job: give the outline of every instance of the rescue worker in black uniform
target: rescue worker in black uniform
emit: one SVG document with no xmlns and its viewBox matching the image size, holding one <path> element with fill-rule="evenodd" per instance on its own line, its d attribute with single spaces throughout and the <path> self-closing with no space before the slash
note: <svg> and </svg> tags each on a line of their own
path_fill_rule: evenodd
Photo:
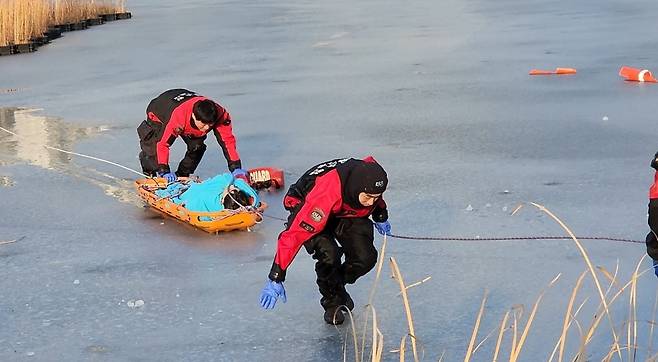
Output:
<svg viewBox="0 0 658 362">
<path fill-rule="evenodd" d="M 291 186 L 283 202 L 285 207 L 290 213 L 285 229 L 278 237 L 277 250 L 269 276 L 260 298 L 261 306 L 266 309 L 273 309 L 278 298 L 286 300 L 285 290 L 283 286 L 287 269 L 302 246 L 316 261 L 317 285 L 322 296 L 320 303 L 325 310 L 324 319 L 328 324 L 342 324 L 345 318 L 340 307 L 344 306 L 351 310 L 354 304 L 344 285 L 355 283 L 357 279 L 369 272 L 377 262 L 377 251 L 374 245 L 373 226 L 382 234 L 390 235 L 391 226 L 388 220 L 387 206 L 382 197 L 388 183 L 386 172 L 371 156 L 362 160 L 351 158 L 331 160 L 315 166 L 302 175 L 298 181 Z M 341 260 L 344 254 L 345 262 Z"/>
<path fill-rule="evenodd" d="M 243 177 L 246 181 L 246 172 L 242 168 L 240 157 L 237 151 L 235 136 L 233 135 L 231 117 L 227 110 L 212 100 L 185 89 L 172 89 L 162 93 L 150 102 L 146 110 L 147 118 L 137 129 L 140 141 L 141 150 L 139 157 L 143 173 L 150 176 L 160 176 L 166 178 L 168 182 L 172 182 L 178 177 L 187 177 L 195 171 L 206 149 L 205 141 L 207 133 L 213 131 L 228 163 L 228 169 L 237 177 Z M 169 148 L 179 136 L 187 144 L 187 150 L 175 173 L 171 172 L 169 165 Z"/>
</svg>

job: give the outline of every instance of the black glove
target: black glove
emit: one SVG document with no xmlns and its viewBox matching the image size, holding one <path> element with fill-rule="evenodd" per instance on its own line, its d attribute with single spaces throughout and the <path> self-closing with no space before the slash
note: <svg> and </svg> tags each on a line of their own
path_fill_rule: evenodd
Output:
<svg viewBox="0 0 658 362">
<path fill-rule="evenodd" d="M 380 222 L 378 223 L 384 222 L 388 220 L 388 213 L 386 208 L 375 207 L 375 208 L 372 214 L 372 218 L 374 222 Z"/>
<path fill-rule="evenodd" d="M 658 171 L 658 151 L 654 156 L 654 157 L 651 162 L 650 166 Z"/>
<path fill-rule="evenodd" d="M 228 165 L 227 165 L 230 172 L 232 172 L 236 169 L 242 168 L 241 160 L 239 158 L 238 160 L 232 161 L 228 161 Z"/>
</svg>

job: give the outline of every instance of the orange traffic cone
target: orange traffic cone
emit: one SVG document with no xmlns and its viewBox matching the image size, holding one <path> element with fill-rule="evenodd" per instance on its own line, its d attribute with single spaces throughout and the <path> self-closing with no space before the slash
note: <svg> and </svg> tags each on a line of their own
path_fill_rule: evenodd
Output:
<svg viewBox="0 0 658 362">
<path fill-rule="evenodd" d="M 529 73 L 529 75 L 557 75 L 572 74 L 576 74 L 576 69 L 572 68 L 561 68 L 559 67 L 555 69 L 557 70 L 552 71 L 544 70 L 532 69 Z"/>
<path fill-rule="evenodd" d="M 651 82 L 655 83 L 658 82 L 654 77 L 650 71 L 645 69 L 643 70 L 625 66 L 622 66 L 619 71 L 619 75 L 624 78 L 628 81 L 647 82 Z"/>
</svg>

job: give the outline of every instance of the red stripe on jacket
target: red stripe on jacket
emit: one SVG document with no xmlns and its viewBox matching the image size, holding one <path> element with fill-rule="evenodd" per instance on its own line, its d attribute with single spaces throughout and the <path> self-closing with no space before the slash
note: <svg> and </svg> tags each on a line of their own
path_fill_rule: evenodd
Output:
<svg viewBox="0 0 658 362">
<path fill-rule="evenodd" d="M 169 158 L 170 148 L 176 138 L 183 135 L 198 138 L 207 134 L 210 130 L 205 132 L 192 127 L 191 120 L 194 104 L 198 101 L 208 99 L 205 97 L 200 96 L 191 98 L 182 103 L 173 110 L 161 138 L 157 143 L 156 147 L 158 164 L 169 164 Z M 229 161 L 234 161 L 239 160 L 239 155 L 237 151 L 235 135 L 233 135 L 231 122 L 225 126 L 226 121 L 231 121 L 230 113 L 216 103 L 218 114 L 221 115 L 219 122 L 217 122 L 213 130 L 218 142 L 222 147 Z"/>
<path fill-rule="evenodd" d="M 654 182 L 650 188 L 649 193 L 649 198 L 652 199 L 658 199 L 658 171 L 656 171 L 654 177 Z"/>
<path fill-rule="evenodd" d="M 305 197 L 302 206 L 286 229 L 279 235 L 275 262 L 281 269 L 286 270 L 299 251 L 304 242 L 323 231 L 330 216 L 342 218 L 351 217 L 366 217 L 370 215 L 376 205 L 355 209 L 344 203 L 342 197 L 342 187 L 338 171 L 334 169 L 316 178 L 314 186 Z M 381 198 L 378 205 L 385 205 Z"/>
</svg>

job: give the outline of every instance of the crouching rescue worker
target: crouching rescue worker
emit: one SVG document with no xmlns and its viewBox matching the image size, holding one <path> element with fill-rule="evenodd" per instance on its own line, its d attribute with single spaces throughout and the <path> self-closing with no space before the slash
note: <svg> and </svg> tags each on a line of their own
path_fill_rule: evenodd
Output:
<svg viewBox="0 0 658 362">
<path fill-rule="evenodd" d="M 208 132 L 213 131 L 228 163 L 228 168 L 234 176 L 246 179 L 246 172 L 242 168 L 241 161 L 236 146 L 236 140 L 232 131 L 231 116 L 225 108 L 211 100 L 186 89 L 172 89 L 166 91 L 149 102 L 146 111 L 146 118 L 137 129 L 141 150 L 139 157 L 143 173 L 150 176 L 158 176 L 166 178 L 168 182 L 173 182 L 178 177 L 187 177 L 195 171 L 206 149 L 205 140 Z M 187 144 L 187 150 L 175 173 L 170 170 L 169 163 L 170 147 L 179 136 Z"/>
<path fill-rule="evenodd" d="M 651 167 L 655 169 L 656 171 L 654 175 L 654 182 L 650 188 L 649 193 L 648 218 L 648 224 L 650 228 L 650 231 L 646 237 L 647 254 L 653 259 L 654 272 L 658 277 L 658 239 L 657 235 L 658 231 L 658 154 L 657 152 L 651 162 Z"/>
<path fill-rule="evenodd" d="M 278 298 L 285 302 L 286 296 L 283 284 L 286 272 L 302 245 L 316 261 L 315 269 L 321 298 L 320 303 L 325 310 L 324 319 L 328 324 L 342 324 L 345 318 L 339 307 L 342 305 L 352 310 L 355 304 L 345 288 L 345 284 L 353 284 L 357 279 L 370 271 L 376 265 L 377 253 L 374 244 L 373 222 L 379 233 L 390 235 L 391 226 L 388 220 L 387 206 L 382 197 L 388 182 L 386 171 L 370 156 L 362 160 L 350 158 L 332 160 L 315 166 L 302 175 L 298 181 L 290 187 L 283 201 L 285 207 L 290 213 L 284 231 L 279 234 L 276 253 L 269 277 L 260 297 L 260 305 L 266 309 L 273 309 Z M 345 262 L 341 260 L 344 254 Z"/>
</svg>

